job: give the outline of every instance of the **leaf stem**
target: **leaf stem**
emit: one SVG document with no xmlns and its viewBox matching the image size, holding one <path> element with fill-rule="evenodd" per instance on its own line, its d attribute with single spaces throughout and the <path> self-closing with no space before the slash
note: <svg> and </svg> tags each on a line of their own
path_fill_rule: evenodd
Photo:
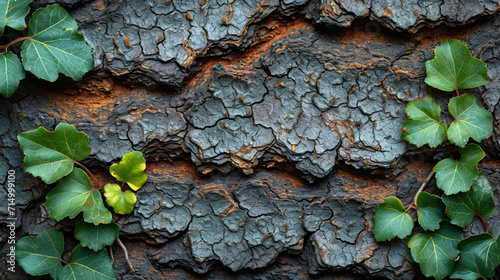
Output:
<svg viewBox="0 0 500 280">
<path fill-rule="evenodd" d="M 84 170 L 94 181 L 97 187 L 99 185 L 99 181 L 97 179 L 93 174 L 93 173 L 88 170 L 84 165 L 78 162 L 73 160 L 73 162 Z"/>
<path fill-rule="evenodd" d="M 127 261 L 128 265 L 132 272 L 135 272 L 135 270 L 131 263 L 128 255 L 128 251 L 124 245 L 118 237 L 117 236 L 116 240 L 118 244 L 122 249 L 124 253 L 126 261 Z"/>
<path fill-rule="evenodd" d="M 426 178 L 419 189 L 415 195 L 413 203 L 416 207 L 417 203 L 417 198 L 419 194 L 420 194 L 430 181 L 435 174 L 435 172 L 433 171 L 431 171 Z"/>
<path fill-rule="evenodd" d="M 12 41 L 6 45 L 2 46 L 0 46 L 0 53 L 5 53 L 10 46 L 14 44 L 22 41 L 27 40 L 33 41 L 34 40 L 30 37 L 22 37 L 17 39 L 16 39 Z"/>
<path fill-rule="evenodd" d="M 486 222 L 482 216 L 483 215 L 478 214 L 477 215 L 480 219 L 483 225 L 483 227 L 486 233 L 487 232 L 489 231 L 489 227 L 487 226 Z"/>
<path fill-rule="evenodd" d="M 455 88 L 455 90 L 458 98 L 459 96 L 460 98 L 460 95 L 458 89 L 459 88 Z"/>
</svg>

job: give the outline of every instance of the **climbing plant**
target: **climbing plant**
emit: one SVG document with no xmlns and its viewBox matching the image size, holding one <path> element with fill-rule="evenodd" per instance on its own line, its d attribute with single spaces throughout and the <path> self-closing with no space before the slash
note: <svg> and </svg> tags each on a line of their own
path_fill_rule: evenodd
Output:
<svg viewBox="0 0 500 280">
<path fill-rule="evenodd" d="M 118 244 L 124 248 L 118 237 L 120 228 L 112 219 L 112 214 L 104 204 L 100 190 L 102 190 L 108 204 L 119 214 L 128 214 L 132 212 L 136 199 L 135 193 L 130 190 L 122 192 L 125 183 L 135 191 L 141 188 L 147 180 L 147 176 L 144 172 L 146 165 L 142 152 L 135 151 L 125 154 L 120 162 L 110 167 L 110 174 L 123 184 L 107 184 L 103 187 L 99 184 L 99 180 L 80 162 L 89 156 L 91 152 L 87 135 L 78 131 L 70 124 L 60 123 L 53 132 L 42 127 L 19 135 L 18 140 L 25 155 L 24 162 L 24 171 L 41 178 L 47 184 L 58 183 L 46 196 L 46 206 L 51 218 L 59 221 L 67 217 L 71 219 L 76 218 L 75 237 L 81 242 L 71 251 L 69 260 L 64 258 L 64 238 L 61 232 L 54 230 L 42 233 L 35 237 L 24 237 L 19 240 L 16 246 L 17 261 L 26 272 L 32 275 L 40 275 L 49 274 L 55 279 L 116 279 L 110 256 L 103 249 L 106 245 L 111 245 L 117 240 Z M 129 261 L 129 266 L 133 269 Z"/>
<path fill-rule="evenodd" d="M 94 63 L 90 48 L 86 43 L 83 36 L 77 32 L 78 27 L 76 21 L 70 17 L 65 9 L 56 4 L 36 10 L 26 26 L 25 19 L 30 9 L 28 5 L 34 0 L 17 0 L 15 1 L 0 1 L 0 38 L 3 34 L 6 26 L 16 30 L 23 30 L 27 28 L 27 36 L 18 38 L 5 45 L 0 45 L 0 70 L 0 93 L 5 97 L 9 97 L 16 91 L 21 80 L 25 78 L 25 70 L 30 72 L 39 78 L 52 82 L 56 80 L 60 72 L 75 80 L 80 80 L 85 73 L 93 69 Z M 17 42 L 22 42 L 20 55 L 22 62 L 17 55 L 7 49 Z"/>
<path fill-rule="evenodd" d="M 413 236 L 408 243 L 413 258 L 420 266 L 422 273 L 427 276 L 433 276 L 439 280 L 447 277 L 471 280 L 494 276 L 495 269 L 500 263 L 500 241 L 488 233 L 489 229 L 484 217 L 492 214 L 495 208 L 492 190 L 487 177 L 478 171 L 478 162 L 486 156 L 481 147 L 474 143 L 468 144 L 470 138 L 479 143 L 492 134 L 492 116 L 471 93 L 461 94 L 459 90 L 474 88 L 486 84 L 488 80 L 486 63 L 472 56 L 466 45 L 455 39 L 442 42 L 435 50 L 435 58 L 426 62 L 427 75 L 425 82 L 429 85 L 444 91 L 455 91 L 457 96 L 450 99 L 448 105 L 448 112 L 454 119 L 450 124 L 442 123 L 440 106 L 429 96 L 409 102 L 406 109 L 408 118 L 403 127 L 402 139 L 419 147 L 427 144 L 433 149 L 447 140 L 459 147 L 460 159 L 448 158 L 438 162 L 418 191 L 412 204 L 406 210 L 397 197 L 386 197 L 384 203 L 377 206 L 373 220 L 374 226 L 373 232 L 377 241 L 387 241 L 396 237 L 405 238 L 413 232 L 414 222 L 408 211 L 416 208 L 418 223 L 425 232 Z M 468 226 L 475 217 L 481 220 L 485 232 L 464 238 L 463 228 Z M 445 193 L 441 196 L 422 191 L 435 174 L 436 186 Z"/>
</svg>

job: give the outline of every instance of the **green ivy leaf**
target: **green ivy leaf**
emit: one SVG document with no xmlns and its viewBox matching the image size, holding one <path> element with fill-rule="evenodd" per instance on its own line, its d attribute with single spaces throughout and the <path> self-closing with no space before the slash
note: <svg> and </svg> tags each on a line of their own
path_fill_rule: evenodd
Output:
<svg viewBox="0 0 500 280">
<path fill-rule="evenodd" d="M 38 9 L 33 15 L 28 25 L 28 34 L 31 39 L 24 42 L 21 48 L 21 55 L 23 62 L 24 68 L 42 79 L 53 82 L 58 79 L 58 73 L 62 73 L 76 80 L 80 80 L 85 73 L 93 69 L 94 61 L 91 52 L 82 35 L 77 32 L 78 26 L 75 20 L 71 18 L 64 8 L 60 7 L 58 3 L 44 8 Z"/>
<path fill-rule="evenodd" d="M 120 228 L 118 224 L 112 222 L 109 224 L 101 224 L 97 225 L 86 223 L 81 217 L 76 220 L 75 236 L 81 243 L 82 246 L 87 247 L 97 252 L 105 247 L 103 246 L 112 245 L 117 237 L 118 237 Z"/>
<path fill-rule="evenodd" d="M 425 96 L 424 98 L 415 100 L 409 102 L 405 111 L 409 117 L 407 121 L 405 122 L 401 138 L 419 147 L 427 143 L 431 147 L 436 147 L 446 140 L 446 132 L 447 128 L 445 124 L 439 121 L 441 110 L 440 106 L 429 96 Z"/>
<path fill-rule="evenodd" d="M 462 230 L 446 222 L 443 222 L 439 230 L 434 232 L 421 233 L 414 236 L 409 241 L 408 246 L 411 250 L 411 255 L 416 262 L 420 263 L 420 267 L 423 274 L 428 277 L 433 276 L 438 280 L 445 278 L 447 276 L 453 271 L 455 260 L 460 252 L 457 247 L 459 243 L 463 238 Z"/>
<path fill-rule="evenodd" d="M 402 239 L 411 234 L 414 225 L 413 220 L 409 214 L 405 213 L 405 210 L 400 200 L 395 197 L 391 196 L 385 198 L 385 202 L 377 206 L 374 218 L 373 219 L 374 227 L 373 231 L 376 241 L 388 241 L 397 236 Z"/>
<path fill-rule="evenodd" d="M 461 157 L 459 161 L 457 161 L 449 158 L 439 161 L 433 169 L 436 172 L 437 186 L 444 191 L 447 196 L 461 192 L 465 192 L 469 190 L 473 182 L 479 175 L 477 164 L 485 155 L 484 151 L 476 144 L 471 144 L 459 150 Z"/>
<path fill-rule="evenodd" d="M 116 184 L 106 184 L 104 187 L 104 195 L 106 198 L 106 202 L 108 205 L 113 207 L 115 213 L 120 214 L 129 214 L 133 211 L 134 205 L 137 199 L 135 194 L 129 190 L 122 192 L 120 186 Z"/>
<path fill-rule="evenodd" d="M 455 97 L 451 98 L 448 107 L 450 113 L 455 119 L 448 129 L 448 138 L 450 142 L 459 146 L 462 147 L 466 145 L 470 137 L 474 139 L 475 141 L 480 142 L 492 134 L 492 116 L 490 112 L 486 110 L 472 94 L 465 94 L 459 97 Z"/>
<path fill-rule="evenodd" d="M 74 161 L 79 161 L 84 159 L 90 155 L 91 150 L 88 145 L 89 140 L 86 134 L 78 131 L 71 125 L 66 123 L 60 123 L 53 132 L 49 131 L 42 127 L 37 129 L 22 133 L 17 137 L 21 147 L 25 155 L 24 162 L 24 170 L 32 175 L 41 177 L 45 183 L 51 184 L 69 174 L 73 169 Z"/>
<path fill-rule="evenodd" d="M 25 78 L 25 72 L 19 59 L 16 55 L 9 51 L 5 53 L 0 53 L 0 69 L 4 69 L 0 73 L 0 93 L 6 98 L 10 97 L 17 89 L 19 84 L 21 80 Z"/>
<path fill-rule="evenodd" d="M 83 279 L 104 280 L 117 279 L 112 264 L 112 260 L 105 250 L 95 252 L 87 248 L 83 247 L 79 244 L 72 251 L 70 255 L 71 261 L 62 268 L 58 275 L 58 280 L 79 280 Z"/>
<path fill-rule="evenodd" d="M 104 206 L 101 195 L 98 190 L 92 188 L 89 178 L 85 172 L 79 168 L 75 168 L 72 173 L 60 180 L 55 188 L 51 190 L 47 196 L 46 208 L 50 213 L 50 217 L 58 221 L 66 217 L 74 218 L 78 214 L 83 211 L 85 221 L 97 225 L 101 223 L 108 224 L 112 222 L 112 216 L 108 209 Z"/>
<path fill-rule="evenodd" d="M 137 151 L 133 151 L 135 152 L 126 153 L 123 157 L 119 164 L 114 164 L 110 167 L 110 171 L 111 175 L 115 177 L 119 181 L 125 181 L 132 189 L 136 191 L 142 187 L 147 180 L 147 175 L 143 172 L 146 167 L 146 162 L 141 152 Z"/>
<path fill-rule="evenodd" d="M 477 235 L 473 235 L 459 243 L 458 247 L 461 251 L 460 258 L 456 265 L 455 271 L 451 276 L 451 278 L 459 278 L 467 280 L 475 280 L 479 278 L 486 279 L 494 276 L 496 267 L 500 264 L 500 244 L 498 240 L 493 239 L 491 235 L 487 233 Z"/>
<path fill-rule="evenodd" d="M 472 56 L 466 45 L 455 39 L 451 39 L 443 42 L 435 48 L 435 58 L 426 62 L 425 64 L 427 72 L 427 76 L 425 82 L 429 85 L 444 91 L 451 91 L 461 89 L 466 89 L 478 87 L 488 82 L 487 69 L 486 63 Z"/>
<path fill-rule="evenodd" d="M 49 274 L 51 275 L 53 279 L 56 279 L 58 272 L 62 269 L 61 258 L 64 248 L 64 238 L 63 234 L 56 230 L 50 230 L 50 231 L 42 233 L 35 237 L 24 237 L 19 240 L 16 246 L 16 260 L 25 271 L 27 273 L 34 276 Z"/>
<path fill-rule="evenodd" d="M 420 192 L 417 198 L 417 205 L 418 209 L 417 211 L 418 221 L 421 226 L 424 230 L 428 230 L 433 231 L 439 229 L 440 224 L 444 217 L 445 207 L 439 196 L 433 195 L 426 192 Z"/>
<path fill-rule="evenodd" d="M 475 180 L 471 189 L 467 192 L 450 196 L 444 195 L 442 199 L 446 206 L 447 210 L 447 214 L 451 221 L 451 223 L 461 227 L 465 227 L 471 223 L 475 215 L 485 217 L 491 215 L 494 211 L 495 207 L 492 189 L 485 175 L 481 174 L 478 179 Z"/>
<path fill-rule="evenodd" d="M 4 0 L 0 2 L 0 36 L 3 34 L 5 26 L 8 26 L 16 30 L 23 30 L 25 25 L 25 18 L 28 13 L 30 9 L 28 5 L 34 0 Z"/>
</svg>

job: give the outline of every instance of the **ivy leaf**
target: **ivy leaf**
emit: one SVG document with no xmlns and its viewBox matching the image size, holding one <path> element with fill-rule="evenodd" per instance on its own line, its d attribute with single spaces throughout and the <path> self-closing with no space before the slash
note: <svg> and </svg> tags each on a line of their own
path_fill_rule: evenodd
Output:
<svg viewBox="0 0 500 280">
<path fill-rule="evenodd" d="M 82 246 L 87 247 L 97 252 L 105 247 L 103 246 L 112 245 L 117 237 L 118 237 L 120 228 L 118 224 L 112 222 L 109 224 L 101 224 L 97 225 L 86 223 L 81 217 L 76 220 L 75 236 L 81 243 Z"/>
<path fill-rule="evenodd" d="M 35 237 L 24 237 L 19 240 L 16 246 L 16 258 L 21 267 L 29 274 L 35 276 L 47 274 L 51 275 L 53 279 L 56 279 L 58 273 L 62 267 L 61 262 L 61 258 L 64 248 L 64 237 L 62 233 L 56 230 L 50 230 L 50 231 L 42 233 Z"/>
<path fill-rule="evenodd" d="M 33 15 L 28 25 L 28 35 L 30 39 L 25 41 L 22 46 L 21 55 L 23 62 L 24 68 L 42 79 L 52 82 L 58 79 L 58 73 L 62 73 L 76 80 L 80 80 L 85 73 L 93 69 L 94 61 L 91 52 L 82 35 L 77 32 L 78 27 L 76 21 L 72 19 L 65 9 L 56 4 L 44 8 L 38 9 Z"/>
<path fill-rule="evenodd" d="M 436 164 L 436 166 L 432 169 L 436 172 L 437 186 L 444 191 L 447 196 L 461 192 L 465 192 L 469 190 L 473 182 L 479 175 L 477 164 L 485 155 L 484 151 L 476 144 L 471 144 L 459 150 L 461 157 L 459 161 L 450 158 L 442 160 Z"/>
<path fill-rule="evenodd" d="M 444 91 L 451 91 L 461 89 L 466 89 L 478 87 L 488 82 L 487 69 L 486 63 L 472 56 L 466 45 L 455 39 L 451 39 L 443 42 L 435 48 L 435 58 L 426 62 L 425 64 L 427 72 L 427 76 L 425 82 L 429 85 Z"/>
<path fill-rule="evenodd" d="M 114 164 L 110 167 L 110 171 L 111 175 L 119 181 L 125 181 L 132 189 L 136 191 L 142 187 L 147 180 L 147 175 L 143 172 L 146 167 L 146 162 L 141 152 L 137 151 L 133 151 L 135 152 L 126 153 L 123 157 L 119 164 Z"/>
<path fill-rule="evenodd" d="M 95 252 L 87 248 L 82 247 L 79 243 L 72 251 L 70 255 L 71 259 L 69 263 L 62 268 L 58 275 L 58 280 L 76 280 L 85 279 L 104 280 L 117 279 L 113 268 L 111 259 L 105 250 Z"/>
<path fill-rule="evenodd" d="M 423 274 L 428 277 L 433 276 L 438 280 L 445 278 L 447 276 L 453 271 L 455 260 L 460 252 L 457 247 L 459 243 L 463 238 L 462 230 L 444 221 L 438 231 L 418 234 L 412 237 L 407 245 L 411 250 L 411 255 L 416 262 L 420 263 L 420 267 Z"/>
<path fill-rule="evenodd" d="M 440 224 L 444 217 L 445 207 L 439 196 L 433 195 L 426 192 L 420 192 L 417 198 L 417 205 L 418 209 L 417 211 L 418 221 L 421 226 L 424 230 L 428 230 L 433 231 L 439 229 Z"/>
<path fill-rule="evenodd" d="M 32 175 L 41 177 L 45 183 L 51 184 L 69 174 L 73 169 L 74 161 L 79 161 L 84 159 L 90 155 L 91 150 L 88 145 L 89 140 L 86 134 L 78 131 L 71 125 L 66 123 L 60 123 L 53 132 L 49 131 L 42 127 L 37 129 L 22 133 L 17 137 L 21 147 L 25 155 L 24 162 L 24 170 Z"/>
<path fill-rule="evenodd" d="M 461 227 L 465 227 L 471 223 L 475 215 L 483 217 L 489 216 L 494 212 L 495 206 L 491 187 L 485 175 L 481 174 L 478 179 L 475 180 L 471 189 L 467 192 L 449 196 L 444 195 L 442 199 L 446 206 L 447 210 L 447 214 L 451 221 L 451 223 Z"/>
<path fill-rule="evenodd" d="M 120 186 L 116 184 L 106 184 L 104 187 L 104 195 L 106 198 L 106 202 L 108 205 L 113 207 L 115 213 L 120 214 L 129 214 L 133 211 L 134 205 L 137 199 L 135 194 L 129 190 L 122 192 Z"/>
<path fill-rule="evenodd" d="M 66 217 L 73 218 L 83 211 L 83 216 L 85 221 L 97 225 L 101 223 L 108 224 L 112 222 L 112 216 L 108 209 L 104 206 L 101 195 L 98 190 L 92 188 L 89 178 L 85 172 L 79 168 L 75 168 L 72 173 L 60 180 L 55 188 L 51 190 L 47 196 L 46 208 L 50 213 L 50 217 L 58 221 Z"/>
<path fill-rule="evenodd" d="M 10 97 L 17 89 L 19 84 L 21 80 L 25 78 L 25 72 L 19 59 L 16 55 L 9 51 L 5 53 L 0 53 L 0 69 L 4 69 L 0 73 L 0 93 L 6 98 Z"/>
<path fill-rule="evenodd" d="M 479 142 L 491 135 L 493 130 L 492 125 L 492 116 L 490 112 L 486 110 L 472 94 L 465 94 L 459 97 L 455 97 L 451 98 L 448 107 L 450 113 L 455 119 L 448 129 L 448 139 L 452 143 L 462 147 L 466 145 L 470 137 Z"/>
<path fill-rule="evenodd" d="M 414 225 L 413 220 L 409 214 L 405 213 L 405 210 L 400 200 L 395 197 L 391 196 L 385 198 L 385 202 L 377 206 L 374 218 L 373 219 L 374 227 L 373 231 L 376 241 L 388 241 L 397 236 L 402 239 L 411 234 Z"/>
<path fill-rule="evenodd" d="M 402 136 L 402 139 L 420 147 L 425 144 L 427 144 L 431 147 L 436 147 L 446 140 L 446 124 L 440 122 L 439 120 L 441 112 L 440 106 L 429 96 L 425 96 L 424 98 L 415 100 L 409 102 L 405 111 L 409 117 L 407 121 L 405 122 Z"/>
<path fill-rule="evenodd" d="M 16 30 L 23 30 L 25 25 L 25 18 L 28 13 L 30 9 L 28 5 L 34 0 L 4 0 L 0 2 L 0 36 L 3 34 L 5 26 L 8 26 Z"/>
<path fill-rule="evenodd" d="M 459 243 L 458 247 L 461 251 L 460 258 L 456 265 L 455 271 L 451 276 L 451 278 L 459 278 L 467 280 L 475 280 L 479 278 L 486 279 L 494 276 L 496 267 L 500 264 L 500 244 L 498 240 L 493 239 L 491 235 L 487 233 L 477 235 L 473 235 Z"/>
</svg>

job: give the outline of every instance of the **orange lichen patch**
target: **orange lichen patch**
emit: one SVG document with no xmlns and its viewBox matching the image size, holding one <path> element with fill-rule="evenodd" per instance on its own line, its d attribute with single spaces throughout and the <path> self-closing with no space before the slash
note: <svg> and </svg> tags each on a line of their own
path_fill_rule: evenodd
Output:
<svg viewBox="0 0 500 280">
<path fill-rule="evenodd" d="M 393 16 L 393 13 L 391 9 L 387 9 L 383 12 L 383 16 L 386 17 Z"/>
<path fill-rule="evenodd" d="M 124 39 L 124 43 L 127 48 L 130 48 L 131 47 L 130 38 L 127 36 L 125 36 Z"/>
<path fill-rule="evenodd" d="M 176 160 L 172 162 L 159 161 L 157 162 L 148 162 L 145 172 L 156 180 L 159 181 L 164 181 L 170 178 L 177 178 L 181 183 L 186 181 L 190 181 L 204 183 L 207 179 L 203 179 L 197 170 L 194 164 L 186 161 L 180 160 Z"/>
<path fill-rule="evenodd" d="M 94 11 L 91 13 L 93 13 L 104 10 L 105 9 L 109 6 L 109 2 L 107 1 L 101 0 L 97 0 L 93 2 L 92 1 L 91 6 Z"/>
<path fill-rule="evenodd" d="M 466 38 L 474 34 L 478 30 L 481 25 L 479 24 L 471 24 L 460 26 L 457 28 L 451 28 L 443 24 L 431 28 L 426 27 L 422 29 L 416 34 L 416 38 L 419 42 L 415 50 L 416 51 L 423 49 L 440 42 L 450 39 L 456 39 L 461 40 Z"/>
</svg>

